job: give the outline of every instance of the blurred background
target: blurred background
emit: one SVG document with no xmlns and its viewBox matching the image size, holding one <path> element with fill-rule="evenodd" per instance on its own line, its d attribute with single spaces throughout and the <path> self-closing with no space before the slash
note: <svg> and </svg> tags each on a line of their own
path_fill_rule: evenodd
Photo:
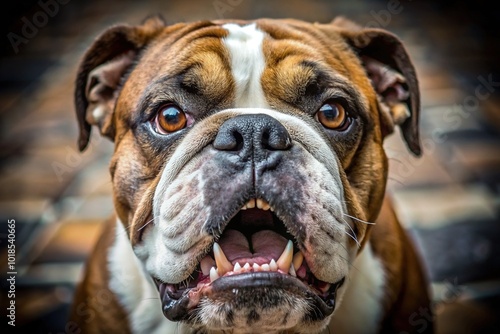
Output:
<svg viewBox="0 0 500 334">
<path fill-rule="evenodd" d="M 83 53 L 97 35 L 110 25 L 122 22 L 137 24 L 148 15 L 160 13 L 169 24 L 182 21 L 225 18 L 289 17 L 312 21 L 327 22 L 337 15 L 344 15 L 362 25 L 389 29 L 402 39 L 414 61 L 420 80 L 422 99 L 421 126 L 424 154 L 419 160 L 408 153 L 398 134 L 392 135 L 385 144 L 390 161 L 390 177 L 388 191 L 395 201 L 397 213 L 417 245 L 431 280 L 437 329 L 441 333 L 498 333 L 500 309 L 500 176 L 500 14 L 491 1 L 458 2 L 454 1 L 369 0 L 260 1 L 238 0 L 192 1 L 123 1 L 31 0 L 12 2 L 2 10 L 2 35 L 0 69 L 0 241 L 1 310 L 0 328 L 13 332 L 4 314 L 7 307 L 7 271 L 8 219 L 16 220 L 16 331 L 22 333 L 70 333 L 66 318 L 75 285 L 81 277 L 83 264 L 100 231 L 102 223 L 112 212 L 111 189 L 108 164 L 113 147 L 108 140 L 94 136 L 88 149 L 81 155 L 76 147 L 77 129 L 72 98 L 77 65 Z M 425 315 L 418 310 L 414 320 L 417 329 L 425 327 Z"/>
</svg>

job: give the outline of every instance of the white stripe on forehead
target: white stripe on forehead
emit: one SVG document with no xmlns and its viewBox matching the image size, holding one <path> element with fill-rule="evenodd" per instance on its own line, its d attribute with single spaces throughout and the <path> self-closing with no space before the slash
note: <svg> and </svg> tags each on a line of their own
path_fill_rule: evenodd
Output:
<svg viewBox="0 0 500 334">
<path fill-rule="evenodd" d="M 225 24 L 221 26 L 229 32 L 228 36 L 223 39 L 223 43 L 230 53 L 232 74 L 236 85 L 236 98 L 234 107 L 239 108 L 267 108 L 268 105 L 263 92 L 261 84 L 261 76 L 265 66 L 265 60 L 262 48 L 264 33 L 257 28 L 255 23 L 243 27 L 235 24 Z"/>
</svg>

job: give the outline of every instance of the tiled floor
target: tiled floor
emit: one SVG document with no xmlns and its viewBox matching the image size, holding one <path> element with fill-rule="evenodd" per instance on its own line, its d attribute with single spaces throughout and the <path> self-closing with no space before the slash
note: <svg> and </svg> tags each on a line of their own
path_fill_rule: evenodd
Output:
<svg viewBox="0 0 500 334">
<path fill-rule="evenodd" d="M 168 22 L 212 18 L 292 17 L 325 22 L 340 13 L 362 24 L 373 22 L 396 33 L 404 40 L 416 65 L 420 80 L 423 102 L 421 122 L 425 148 L 423 158 L 417 159 L 410 156 L 397 133 L 388 139 L 386 146 L 390 162 L 389 191 L 395 200 L 397 212 L 421 249 L 432 279 L 438 328 L 441 333 L 490 333 L 499 322 L 500 306 L 500 98 L 499 32 L 495 26 L 500 18 L 500 12 L 491 10 L 487 1 L 476 1 L 470 5 L 447 1 L 436 3 L 420 1 L 400 0 L 401 9 L 398 14 L 388 12 L 388 2 L 354 0 L 338 2 L 323 0 L 307 1 L 174 1 L 157 0 L 148 2 L 114 1 L 71 2 L 59 6 L 57 11 L 27 44 L 20 44 L 17 54 L 7 45 L 0 64 L 0 154 L 1 158 L 0 191 L 0 217 L 4 223 L 10 218 L 16 219 L 17 271 L 17 329 L 23 333 L 65 333 L 66 314 L 74 286 L 81 274 L 81 267 L 99 232 L 102 221 L 112 212 L 111 189 L 107 165 L 113 146 L 105 139 L 94 135 L 89 149 L 81 155 L 76 148 L 77 129 L 72 101 L 73 82 L 79 58 L 95 36 L 106 27 L 117 22 L 138 23 L 150 13 L 162 13 Z M 18 13 L 8 31 L 21 33 L 23 15 L 29 18 L 42 9 L 32 0 L 31 5 Z M 7 227 L 2 222 L 0 229 L 0 262 L 3 275 L 6 264 Z M 478 98 L 477 89 L 492 93 L 486 99 Z M 5 310 L 6 292 L 2 291 L 0 306 Z M 2 278 L 2 290 L 7 287 Z"/>
</svg>

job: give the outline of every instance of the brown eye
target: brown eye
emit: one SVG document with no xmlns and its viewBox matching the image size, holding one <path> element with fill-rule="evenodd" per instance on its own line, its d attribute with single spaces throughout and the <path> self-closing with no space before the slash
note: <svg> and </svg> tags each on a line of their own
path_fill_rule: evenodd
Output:
<svg viewBox="0 0 500 334">
<path fill-rule="evenodd" d="M 161 108 L 156 116 L 156 127 L 158 131 L 163 134 L 173 133 L 182 129 L 186 126 L 187 122 L 186 114 L 178 107 L 175 105 L 171 104 L 165 106 Z"/>
<path fill-rule="evenodd" d="M 327 102 L 320 108 L 316 114 L 318 121 L 325 127 L 329 129 L 341 131 L 346 130 L 350 123 L 347 116 L 345 110 L 342 105 L 336 102 Z"/>
</svg>

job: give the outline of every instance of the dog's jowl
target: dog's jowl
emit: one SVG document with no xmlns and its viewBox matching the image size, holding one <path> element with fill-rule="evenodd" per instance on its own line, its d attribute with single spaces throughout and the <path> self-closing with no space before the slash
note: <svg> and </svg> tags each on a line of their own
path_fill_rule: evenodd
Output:
<svg viewBox="0 0 500 334">
<path fill-rule="evenodd" d="M 160 18 L 150 18 L 139 26 L 119 25 L 105 30 L 83 56 L 76 82 L 75 102 L 80 131 L 79 148 L 85 150 L 93 127 L 114 142 L 115 148 L 110 164 L 115 210 L 87 264 L 85 276 L 77 292 L 71 318 L 84 333 L 330 333 L 415 332 L 410 316 L 420 309 L 430 307 L 426 279 L 415 250 L 397 220 L 385 193 L 387 162 L 383 147 L 384 138 L 399 127 L 407 146 L 416 155 L 420 154 L 418 129 L 419 91 L 415 70 L 401 40 L 385 30 L 363 28 L 341 17 L 325 25 L 292 20 L 210 21 L 165 25 Z M 107 294 L 105 305 L 94 295 Z"/>
</svg>

